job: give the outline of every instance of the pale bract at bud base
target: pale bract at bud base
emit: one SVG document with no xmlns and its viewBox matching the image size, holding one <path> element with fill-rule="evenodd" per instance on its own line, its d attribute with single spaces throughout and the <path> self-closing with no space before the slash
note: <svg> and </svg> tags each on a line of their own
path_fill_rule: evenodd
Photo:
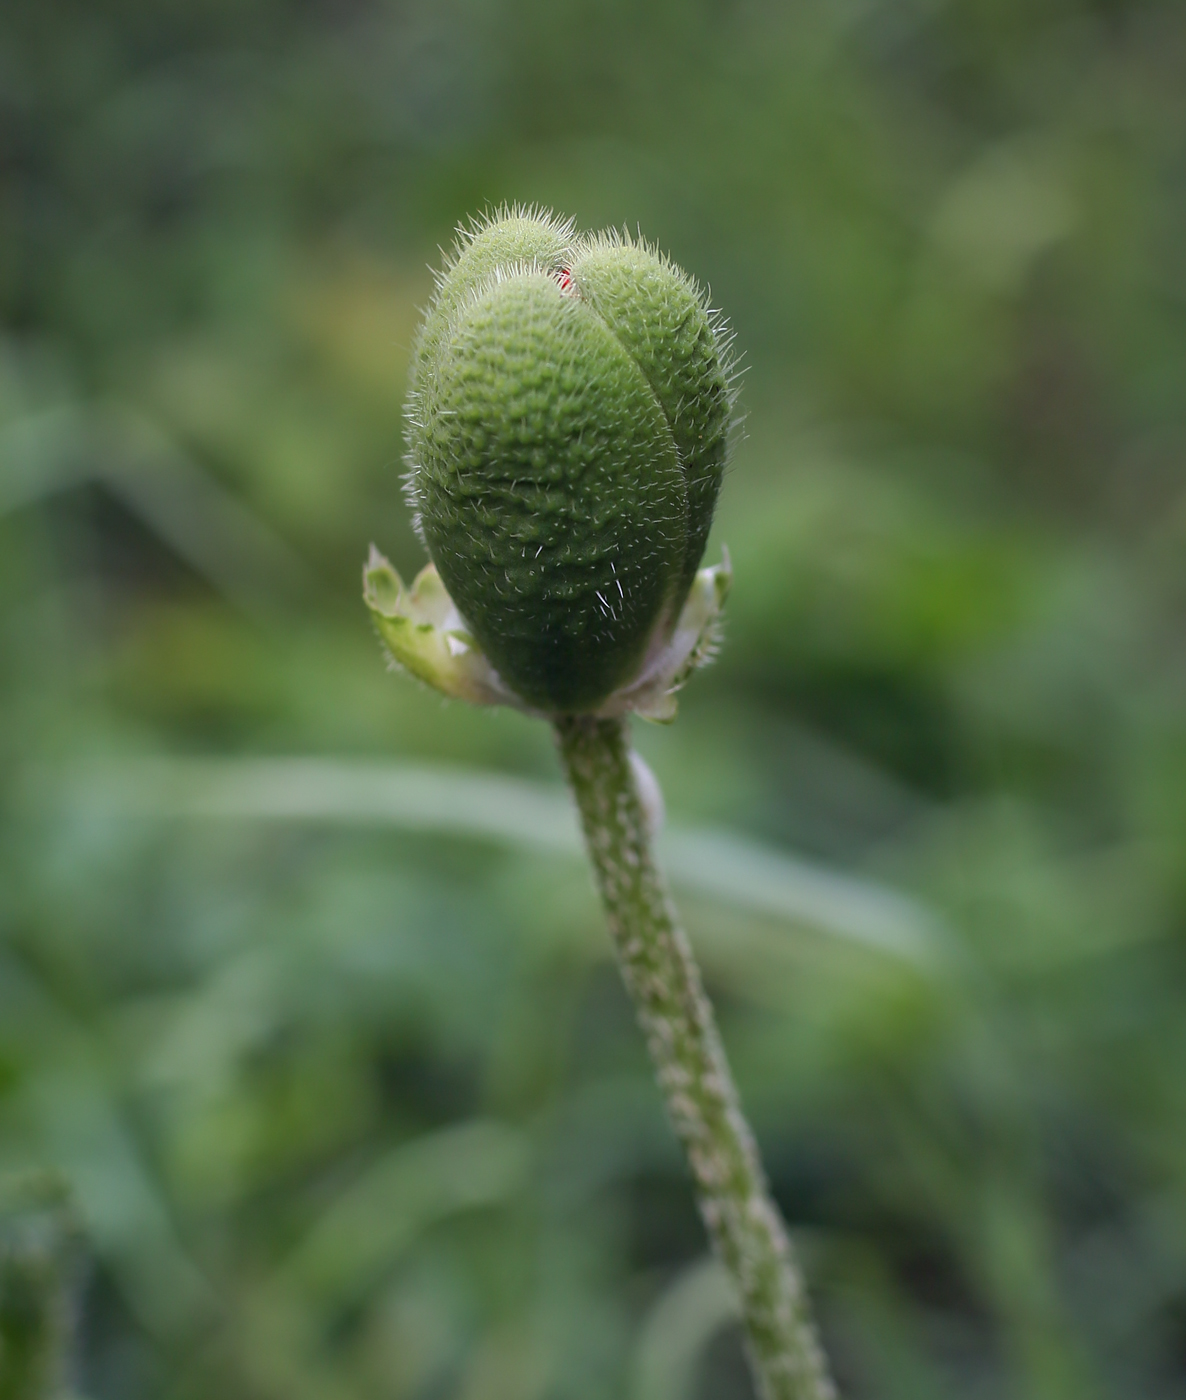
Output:
<svg viewBox="0 0 1186 1400">
<path fill-rule="evenodd" d="M 642 241 L 614 234 L 577 236 L 572 225 L 535 210 L 509 209 L 462 232 L 417 339 L 407 409 L 407 491 L 432 562 L 408 590 L 390 564 L 373 550 L 364 575 L 364 597 L 393 660 L 444 693 L 484 704 L 505 703 L 542 715 L 578 714 L 674 717 L 676 689 L 711 655 L 730 575 L 728 564 L 699 569 L 730 444 L 735 393 L 728 335 L 698 287 L 676 266 Z"/>
</svg>

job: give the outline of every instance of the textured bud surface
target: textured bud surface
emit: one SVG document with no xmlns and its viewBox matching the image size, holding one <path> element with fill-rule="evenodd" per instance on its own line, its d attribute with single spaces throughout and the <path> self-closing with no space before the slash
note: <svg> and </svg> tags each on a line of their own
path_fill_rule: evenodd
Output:
<svg viewBox="0 0 1186 1400">
<path fill-rule="evenodd" d="M 684 468 L 688 500 L 688 530 L 681 585 L 684 593 L 691 584 L 706 545 L 727 456 L 732 403 L 729 380 L 722 358 L 722 337 L 706 309 L 701 294 L 682 271 L 647 247 L 601 237 L 591 241 L 573 262 L 572 277 L 579 293 L 602 317 L 643 372 L 666 417 Z"/>
<path fill-rule="evenodd" d="M 534 708 L 551 713 L 592 712 L 605 707 L 615 692 L 659 671 L 703 552 L 725 461 L 732 399 L 724 338 L 692 281 L 648 247 L 606 235 L 574 244 L 570 225 L 530 212 L 512 212 L 470 233 L 443 277 L 418 342 L 409 405 L 409 485 L 421 531 L 445 588 L 504 686 Z"/>
<path fill-rule="evenodd" d="M 471 294 L 502 269 L 518 266 L 532 266 L 555 273 L 570 262 L 573 242 L 573 224 L 531 211 L 521 211 L 460 231 L 455 258 L 437 280 L 437 292 L 418 336 L 412 369 L 412 380 L 431 383 L 431 370 L 441 338 L 447 334 L 450 321 Z M 420 372 L 421 365 L 429 366 L 426 375 Z"/>
</svg>

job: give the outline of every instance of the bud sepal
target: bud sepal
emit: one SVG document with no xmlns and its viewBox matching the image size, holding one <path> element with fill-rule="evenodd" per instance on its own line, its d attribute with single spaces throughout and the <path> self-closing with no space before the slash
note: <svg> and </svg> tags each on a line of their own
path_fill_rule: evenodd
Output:
<svg viewBox="0 0 1186 1400">
<path fill-rule="evenodd" d="M 363 597 L 392 663 L 449 697 L 480 705 L 506 705 L 528 714 L 543 717 L 548 713 L 529 704 L 507 687 L 474 638 L 431 562 L 420 571 L 409 590 L 392 564 L 373 545 L 363 573 Z M 712 661 L 719 638 L 723 608 L 733 578 L 727 549 L 720 564 L 698 570 L 676 624 L 669 634 L 656 636 L 637 674 L 589 713 L 602 719 L 633 714 L 658 723 L 669 723 L 677 716 L 677 693 L 696 670 Z"/>
<path fill-rule="evenodd" d="M 422 569 L 408 590 L 395 567 L 372 545 L 363 573 L 363 598 L 392 663 L 451 698 L 462 699 L 478 705 L 507 704 L 523 710 L 524 705 L 501 681 L 470 633 L 432 563 Z"/>
</svg>

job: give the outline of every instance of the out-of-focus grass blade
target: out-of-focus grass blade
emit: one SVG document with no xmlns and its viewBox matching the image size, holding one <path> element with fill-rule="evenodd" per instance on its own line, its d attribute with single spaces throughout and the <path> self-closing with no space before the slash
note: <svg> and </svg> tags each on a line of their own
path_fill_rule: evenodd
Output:
<svg viewBox="0 0 1186 1400">
<path fill-rule="evenodd" d="M 283 1266 L 281 1282 L 326 1302 L 342 1303 L 364 1290 L 424 1229 L 458 1211 L 501 1203 L 524 1186 L 528 1167 L 528 1147 L 522 1135 L 504 1124 L 478 1119 L 420 1137 L 388 1154 L 338 1197 L 314 1225 Z"/>
<path fill-rule="evenodd" d="M 747 909 L 827 931 L 890 954 L 905 955 L 921 962 L 937 950 L 938 931 L 933 917 L 917 903 L 881 885 L 835 872 L 724 831 L 671 830 L 659 841 L 672 883 Z"/>
<path fill-rule="evenodd" d="M 582 847 L 574 809 L 565 790 L 507 776 L 426 766 L 315 758 L 208 760 L 148 759 L 95 771 L 90 793 L 100 802 L 108 794 L 115 803 L 153 816 L 294 821 L 370 826 L 395 826 L 403 829 L 482 838 L 579 855 Z"/>
<path fill-rule="evenodd" d="M 295 605 L 311 591 L 309 571 L 292 550 L 239 499 L 193 461 L 148 420 L 121 405 L 69 404 L 15 421 L 0 432 L 0 516 L 70 488 L 95 481 L 116 498 L 178 556 L 239 607 L 252 615 L 270 617 Z"/>
<path fill-rule="evenodd" d="M 37 1081 L 30 1094 L 50 1159 L 70 1184 L 80 1221 L 97 1252 L 112 1268 L 139 1319 L 157 1336 L 181 1335 L 213 1315 L 216 1306 L 212 1290 L 183 1248 L 161 1195 L 157 1191 L 103 1086 L 81 1067 Z"/>
<path fill-rule="evenodd" d="M 78 1021 L 63 1011 L 38 983 L 29 978 L 25 990 L 36 1006 L 40 1030 L 53 1045 L 52 1063 L 21 1086 L 12 1097 L 19 1119 L 31 1128 L 30 1140 L 23 1144 L 26 1165 L 51 1174 L 68 1196 L 70 1211 L 89 1246 L 110 1269 L 134 1315 L 153 1337 L 177 1339 L 193 1332 L 218 1312 L 214 1293 L 180 1237 L 162 1191 L 126 1123 L 108 1074 L 108 1048 Z"/>
<path fill-rule="evenodd" d="M 567 793 L 559 787 L 501 775 L 416 765 L 317 758 L 147 760 L 93 768 L 73 787 L 71 798 L 153 817 L 298 821 L 391 826 L 412 830 L 489 839 L 513 845 L 579 855 L 581 848 L 576 817 Z M 675 829 L 666 833 L 661 846 L 675 884 L 743 910 L 790 921 L 919 965 L 930 965 L 942 951 L 935 920 L 923 907 L 877 883 L 833 872 L 729 833 Z"/>
<path fill-rule="evenodd" d="M 700 1357 L 717 1330 L 741 1317 L 735 1286 L 720 1263 L 709 1257 L 683 1270 L 657 1300 L 643 1324 L 635 1350 L 632 1400 L 692 1400 Z"/>
</svg>

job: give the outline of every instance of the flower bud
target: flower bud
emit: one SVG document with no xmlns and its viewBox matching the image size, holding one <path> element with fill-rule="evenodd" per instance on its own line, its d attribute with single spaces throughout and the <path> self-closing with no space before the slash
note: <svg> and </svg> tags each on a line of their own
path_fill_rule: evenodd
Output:
<svg viewBox="0 0 1186 1400">
<path fill-rule="evenodd" d="M 675 709 L 661 700 L 702 656 L 727 583 L 727 570 L 714 571 L 698 591 L 694 588 L 726 459 L 733 399 L 726 339 L 693 281 L 644 243 L 610 234 L 575 239 L 571 225 L 532 211 L 509 211 L 465 234 L 439 285 L 418 340 L 409 399 L 409 490 L 423 538 L 457 615 L 457 636 L 481 653 L 492 672 L 488 687 L 546 714 Z M 368 573 L 368 598 L 398 594 Z M 695 592 L 691 619 L 680 617 Z"/>
</svg>

